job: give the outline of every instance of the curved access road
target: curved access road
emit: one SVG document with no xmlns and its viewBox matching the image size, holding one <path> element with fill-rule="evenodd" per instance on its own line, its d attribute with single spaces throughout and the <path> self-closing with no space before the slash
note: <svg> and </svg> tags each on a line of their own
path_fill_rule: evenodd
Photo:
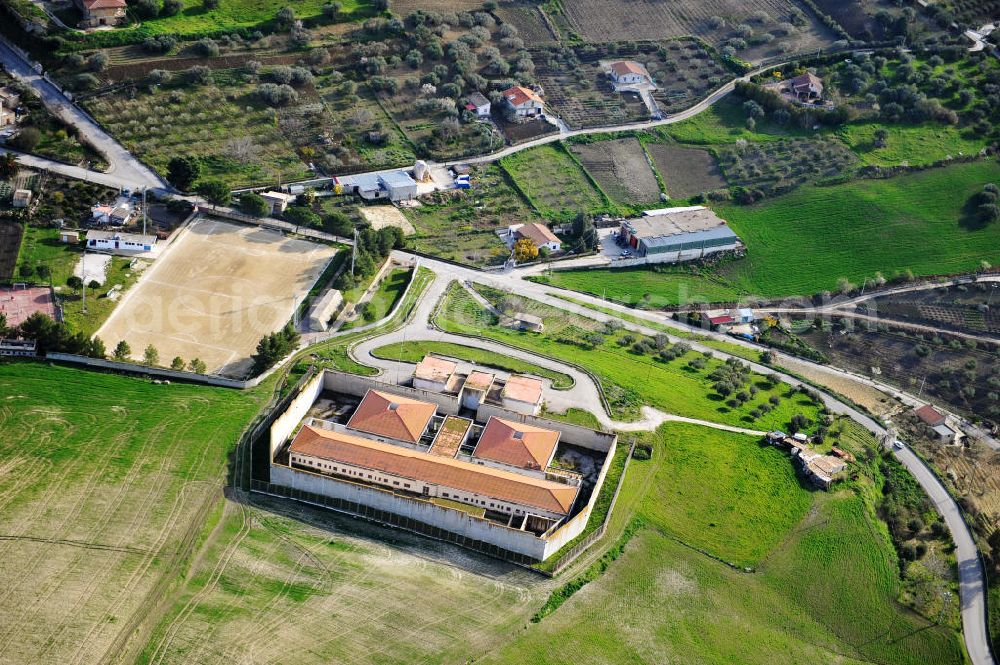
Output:
<svg viewBox="0 0 1000 665">
<path fill-rule="evenodd" d="M 987 633 L 986 590 L 985 574 L 977 545 L 959 507 L 935 474 L 907 447 L 892 451 L 899 460 L 914 476 L 940 512 L 952 535 L 956 548 L 963 633 L 966 649 L 974 665 L 996 665 L 991 652 Z M 521 279 L 517 272 L 492 274 L 420 257 L 420 263 L 438 274 L 433 288 L 429 288 L 410 323 L 398 332 L 372 338 L 354 349 L 367 361 L 371 350 L 387 343 L 425 338 L 445 339 L 441 333 L 428 327 L 435 305 L 450 281 L 482 283 L 527 297 L 557 308 L 599 321 L 615 320 L 626 328 L 648 335 L 662 333 L 662 329 L 639 324 L 556 297 L 560 290 Z M 890 434 L 882 424 L 824 390 L 817 390 L 829 412 L 850 417 L 884 441 Z M 687 327 L 660 314 L 631 309 L 590 296 L 573 292 L 576 299 L 656 324 L 690 332 Z M 792 386 L 814 387 L 779 370 L 741 359 L 755 371 L 775 374 Z M 579 370 L 554 361 L 552 368 L 574 376 L 580 386 L 585 381 L 596 394 L 596 388 L 589 376 L 581 377 Z M 699 351 L 710 351 L 719 358 L 730 358 L 729 354 L 688 339 L 674 338 L 670 341 L 683 341 Z M 515 355 L 510 347 L 477 339 L 474 346 L 509 355 Z M 591 408 L 594 402 L 576 402 L 598 416 L 602 423 L 613 424 L 598 398 L 598 409 Z M 525 360 L 542 365 L 543 359 L 523 351 Z M 652 414 L 644 412 L 643 426 L 655 426 Z M 708 336 L 732 342 L 732 338 L 705 331 L 699 331 Z M 455 342 L 470 345 L 468 338 L 456 336 Z M 399 258 L 412 259 L 411 255 L 399 251 Z M 811 363 L 819 369 L 828 369 Z"/>
<path fill-rule="evenodd" d="M 166 183 L 156 174 L 109 135 L 87 114 L 74 104 L 52 83 L 33 69 L 30 62 L 4 40 L 0 37 L 0 65 L 19 81 L 33 89 L 49 112 L 74 129 L 108 160 L 109 168 L 104 174 L 47 160 L 46 169 L 73 178 L 106 184 L 115 187 L 144 188 L 167 188 Z M 29 165 L 33 165 L 23 156 L 18 153 L 18 159 Z M 109 176 L 113 180 L 104 180 L 103 176 Z"/>
</svg>

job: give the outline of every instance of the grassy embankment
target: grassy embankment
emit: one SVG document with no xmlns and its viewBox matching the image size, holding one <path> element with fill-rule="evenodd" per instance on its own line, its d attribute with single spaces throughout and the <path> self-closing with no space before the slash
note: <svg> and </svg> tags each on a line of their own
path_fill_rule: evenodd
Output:
<svg viewBox="0 0 1000 665">
<path fill-rule="evenodd" d="M 545 326 L 544 334 L 524 332 L 494 326 L 494 317 L 483 309 L 463 288 L 453 282 L 435 323 L 446 331 L 485 337 L 572 363 L 580 363 L 583 358 L 587 367 L 598 379 L 617 418 L 636 418 L 641 405 L 649 405 L 670 413 L 762 430 L 787 427 L 792 416 L 799 412 L 815 422 L 818 418 L 818 407 L 805 395 L 794 392 L 785 384 L 770 385 L 762 376 L 753 375 L 750 382 L 757 391 L 755 396 L 743 405 L 730 405 L 712 389 L 714 381 L 708 376 L 723 364 L 720 360 L 689 352 L 668 361 L 653 354 L 635 352 L 631 345 L 642 336 L 620 331 L 606 335 L 601 324 L 528 299 L 517 299 L 517 309 L 542 316 Z M 779 402 L 772 410 L 754 419 L 749 412 L 774 396 Z M 486 298 L 493 299 L 511 295 L 479 287 Z M 582 340 L 589 335 L 597 335 L 601 340 L 599 344 L 588 346 Z M 702 364 L 701 368 L 691 365 L 691 361 Z M 623 345 L 622 340 L 628 337 L 634 338 Z"/>
<path fill-rule="evenodd" d="M 380 358 L 412 363 L 419 362 L 426 354 L 434 354 L 458 360 L 475 363 L 485 368 L 491 368 L 512 373 L 528 374 L 551 380 L 554 389 L 567 389 L 572 387 L 574 379 L 566 374 L 541 367 L 535 364 L 472 347 L 448 342 L 418 341 L 385 345 L 374 350 L 373 355 Z"/>
<path fill-rule="evenodd" d="M 866 477 L 833 494 L 814 492 L 800 485 L 786 455 L 749 437 L 681 424 L 666 424 L 648 439 L 655 445 L 652 461 L 632 461 L 606 543 L 614 543 L 636 516 L 642 524 L 615 563 L 552 614 L 483 658 L 485 663 L 574 663 L 582 652 L 607 663 L 669 662 L 738 663 L 963 663 L 959 635 L 952 625 L 939 625 L 901 609 L 896 602 L 900 592 L 894 550 L 866 498 L 878 485 Z M 750 574 L 712 559 L 691 548 L 758 569 Z M 545 648 L 552 644 L 573 644 L 573 649 Z"/>
<path fill-rule="evenodd" d="M 392 309 L 405 291 L 410 281 L 413 272 L 413 268 L 391 268 L 378 285 L 376 290 L 368 301 L 370 309 L 370 317 L 367 321 L 364 317 L 360 316 L 345 323 L 341 329 L 346 330 L 364 325 L 380 319 L 387 315 Z M 356 303 L 371 284 L 364 281 L 362 284 L 344 293 L 345 303 Z"/>
</svg>

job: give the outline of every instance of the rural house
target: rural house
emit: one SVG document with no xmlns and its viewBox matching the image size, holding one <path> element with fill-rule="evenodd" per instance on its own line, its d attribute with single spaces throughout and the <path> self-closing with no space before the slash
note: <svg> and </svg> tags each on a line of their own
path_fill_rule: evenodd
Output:
<svg viewBox="0 0 1000 665">
<path fill-rule="evenodd" d="M 561 242 L 548 226 L 538 223 L 528 223 L 515 227 L 510 227 L 515 240 L 528 239 L 532 241 L 539 249 L 544 248 L 551 252 L 558 252 L 561 248 Z"/>
<path fill-rule="evenodd" d="M 488 118 L 491 114 L 491 103 L 489 99 L 479 92 L 475 92 L 468 97 L 465 109 L 474 112 L 478 118 Z"/>
<path fill-rule="evenodd" d="M 126 15 L 127 3 L 123 0 L 73 0 L 83 16 L 79 26 L 87 28 L 118 25 Z"/>
<path fill-rule="evenodd" d="M 619 61 L 611 63 L 609 71 L 609 75 L 612 81 L 617 85 L 652 84 L 652 79 L 645 67 L 637 62 L 631 61 Z"/>
<path fill-rule="evenodd" d="M 293 195 L 275 191 L 265 191 L 260 194 L 270 206 L 270 214 L 275 215 L 283 213 L 287 208 L 290 203 L 294 201 L 296 197 Z"/>
<path fill-rule="evenodd" d="M 502 95 L 508 108 L 515 120 L 523 120 L 537 117 L 542 115 L 544 103 L 541 97 L 534 91 L 528 88 L 521 86 L 515 86 L 503 91 Z"/>
<path fill-rule="evenodd" d="M 32 198 L 32 194 L 31 190 L 23 189 L 18 189 L 13 192 L 12 205 L 15 208 L 25 208 L 30 205 Z"/>
<path fill-rule="evenodd" d="M 0 89 L 0 127 L 13 125 L 17 122 L 16 110 L 20 104 L 20 97 L 14 90 L 9 87 L 4 87 Z"/>
<path fill-rule="evenodd" d="M 521 331 L 542 332 L 544 328 L 543 319 L 538 316 L 521 312 L 517 312 L 512 315 L 513 323 L 513 327 Z"/>
<path fill-rule="evenodd" d="M 820 100 L 822 98 L 824 89 L 821 79 L 810 72 L 786 80 L 779 88 L 782 93 L 793 96 L 797 100 L 801 102 L 808 102 Z"/>
</svg>

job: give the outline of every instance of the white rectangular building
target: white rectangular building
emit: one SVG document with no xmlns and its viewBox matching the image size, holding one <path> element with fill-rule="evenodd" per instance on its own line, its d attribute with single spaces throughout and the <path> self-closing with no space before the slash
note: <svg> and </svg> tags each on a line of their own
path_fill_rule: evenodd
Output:
<svg viewBox="0 0 1000 665">
<path fill-rule="evenodd" d="M 153 235 L 134 234 L 94 230 L 88 230 L 86 238 L 86 248 L 95 251 L 105 251 L 118 254 L 134 254 L 152 251 L 158 239 Z"/>
</svg>

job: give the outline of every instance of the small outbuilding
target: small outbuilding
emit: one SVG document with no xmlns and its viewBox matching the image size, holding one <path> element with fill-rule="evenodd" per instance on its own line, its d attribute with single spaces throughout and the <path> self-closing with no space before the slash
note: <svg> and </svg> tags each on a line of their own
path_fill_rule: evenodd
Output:
<svg viewBox="0 0 1000 665">
<path fill-rule="evenodd" d="M 31 190 L 23 189 L 18 189 L 13 192 L 12 205 L 15 208 L 26 208 L 30 205 L 32 198 L 32 194 Z"/>
<path fill-rule="evenodd" d="M 343 299 L 341 291 L 334 289 L 330 289 L 310 308 L 308 319 L 310 330 L 318 332 L 325 331 L 329 328 L 329 322 L 340 309 L 343 303 Z"/>
<path fill-rule="evenodd" d="M 542 400 L 542 392 L 543 386 L 540 380 L 520 375 L 511 375 L 507 380 L 501 392 L 501 403 L 503 407 L 516 412 L 531 415 L 536 415 L 540 408 Z"/>
<path fill-rule="evenodd" d="M 89 230 L 86 237 L 86 245 L 88 249 L 96 251 L 106 251 L 116 254 L 134 254 L 152 251 L 157 239 L 155 235 L 150 235 L 123 233 L 94 230 Z"/>
<path fill-rule="evenodd" d="M 79 232 L 74 230 L 61 230 L 60 233 L 60 242 L 66 244 L 78 244 L 80 239 Z"/>
<path fill-rule="evenodd" d="M 538 316 L 521 312 L 515 312 L 512 317 L 514 322 L 514 327 L 522 331 L 542 332 L 544 327 L 542 318 Z"/>
<path fill-rule="evenodd" d="M 465 109 L 474 112 L 477 118 L 488 118 L 491 114 L 491 101 L 480 92 L 475 92 L 468 97 Z"/>
<path fill-rule="evenodd" d="M 432 355 L 427 355 L 415 366 L 413 377 L 413 387 L 434 392 L 444 392 L 457 369 L 457 363 Z"/>
<path fill-rule="evenodd" d="M 275 215 L 283 213 L 291 202 L 297 197 L 291 194 L 274 191 L 267 191 L 260 194 L 270 206 L 270 214 Z"/>
</svg>

